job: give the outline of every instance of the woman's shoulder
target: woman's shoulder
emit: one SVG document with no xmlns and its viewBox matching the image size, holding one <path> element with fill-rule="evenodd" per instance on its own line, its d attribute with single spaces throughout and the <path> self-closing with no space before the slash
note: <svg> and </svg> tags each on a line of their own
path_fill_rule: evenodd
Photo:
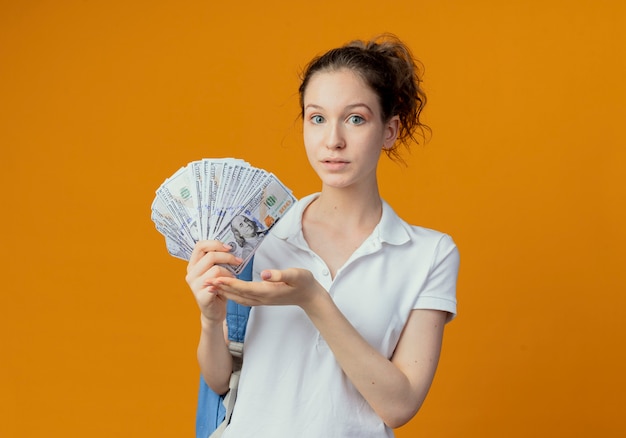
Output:
<svg viewBox="0 0 626 438">
<path fill-rule="evenodd" d="M 439 245 L 441 241 L 445 245 L 455 245 L 451 236 L 445 232 L 423 226 L 411 224 L 399 216 L 387 202 L 383 201 L 383 215 L 380 223 L 381 231 L 386 236 L 388 240 L 393 240 L 399 243 L 410 241 L 415 243 Z"/>
<path fill-rule="evenodd" d="M 415 225 L 411 225 L 407 224 L 409 228 L 412 235 L 417 239 L 424 240 L 433 241 L 437 242 L 442 241 L 453 243 L 453 239 L 448 233 L 438 230 L 422 226 Z"/>
</svg>

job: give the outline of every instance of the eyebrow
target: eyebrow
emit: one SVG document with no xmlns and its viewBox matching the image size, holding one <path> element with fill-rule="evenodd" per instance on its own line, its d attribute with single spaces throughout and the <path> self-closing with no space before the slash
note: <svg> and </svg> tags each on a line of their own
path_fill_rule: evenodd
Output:
<svg viewBox="0 0 626 438">
<path fill-rule="evenodd" d="M 367 104 L 363 103 L 354 103 L 356 104 L 351 104 L 346 106 L 344 109 L 350 111 L 356 108 L 362 107 L 366 109 L 372 114 L 375 114 L 372 110 Z M 313 109 L 320 110 L 324 109 L 322 106 L 314 104 L 307 104 L 304 109 L 306 110 L 309 109 Z"/>
</svg>

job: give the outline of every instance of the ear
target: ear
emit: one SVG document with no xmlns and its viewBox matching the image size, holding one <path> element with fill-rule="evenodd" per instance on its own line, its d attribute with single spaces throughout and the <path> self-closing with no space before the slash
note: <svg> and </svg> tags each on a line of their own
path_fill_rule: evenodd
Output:
<svg viewBox="0 0 626 438">
<path fill-rule="evenodd" d="M 385 127 L 383 143 L 383 149 L 387 150 L 392 148 L 398 136 L 399 132 L 399 127 L 400 123 L 399 116 L 395 115 L 386 123 Z"/>
</svg>

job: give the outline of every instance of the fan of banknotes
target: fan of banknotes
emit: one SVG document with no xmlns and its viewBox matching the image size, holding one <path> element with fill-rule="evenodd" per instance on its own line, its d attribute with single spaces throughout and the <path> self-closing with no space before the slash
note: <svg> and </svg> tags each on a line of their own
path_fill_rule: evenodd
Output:
<svg viewBox="0 0 626 438">
<path fill-rule="evenodd" d="M 156 192 L 156 196 L 152 204 L 152 219 L 158 231 L 164 235 L 167 249 L 172 256 L 185 260 L 189 260 L 195 244 L 198 240 L 213 239 L 230 245 L 232 252 L 244 260 L 239 266 L 225 266 L 236 274 L 240 273 L 251 258 L 263 239 L 277 222 L 290 208 L 296 200 L 289 189 L 273 174 L 261 169 L 253 167 L 243 160 L 232 158 L 204 159 L 189 163 L 163 182 Z"/>
</svg>

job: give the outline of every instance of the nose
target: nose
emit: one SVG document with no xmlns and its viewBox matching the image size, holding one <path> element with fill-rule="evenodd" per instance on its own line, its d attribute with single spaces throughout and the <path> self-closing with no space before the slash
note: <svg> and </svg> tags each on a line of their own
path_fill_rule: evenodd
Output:
<svg viewBox="0 0 626 438">
<path fill-rule="evenodd" d="M 345 147 L 345 139 L 342 125 L 339 123 L 329 123 L 327 128 L 326 145 L 327 149 L 341 149 Z"/>
</svg>

